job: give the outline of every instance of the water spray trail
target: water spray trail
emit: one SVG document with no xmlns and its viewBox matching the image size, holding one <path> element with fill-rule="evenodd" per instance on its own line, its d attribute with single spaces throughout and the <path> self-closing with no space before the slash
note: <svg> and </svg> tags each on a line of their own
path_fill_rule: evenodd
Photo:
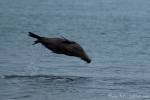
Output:
<svg viewBox="0 0 150 100">
<path fill-rule="evenodd" d="M 38 63 L 44 54 L 44 53 L 42 49 L 43 49 L 43 46 L 38 47 L 39 49 L 37 49 L 37 47 L 35 47 L 33 48 L 33 46 L 31 46 L 31 50 L 32 52 L 31 52 L 32 54 L 31 54 L 31 58 L 29 62 L 29 64 L 26 71 L 26 74 L 28 74 L 28 75 L 37 75 L 39 70 L 39 66 L 38 66 Z M 35 48 L 35 49 L 34 48 Z"/>
</svg>

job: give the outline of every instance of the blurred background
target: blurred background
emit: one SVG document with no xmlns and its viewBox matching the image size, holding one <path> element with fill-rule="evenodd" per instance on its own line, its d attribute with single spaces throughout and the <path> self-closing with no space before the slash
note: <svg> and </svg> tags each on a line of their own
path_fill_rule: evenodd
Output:
<svg viewBox="0 0 150 100">
<path fill-rule="evenodd" d="M 149 67 L 150 55 L 150 13 L 150 1 L 146 0 L 72 0 L 23 0 L 0 0 L 0 67 L 0 100 L 39 100 L 43 99 L 48 100 L 106 100 L 112 100 L 114 95 L 116 100 L 121 98 L 125 99 L 129 98 L 129 95 L 139 95 L 134 97 L 133 100 L 148 100 L 150 97 L 150 71 Z M 92 60 L 93 61 L 89 64 L 75 57 L 70 57 L 63 55 L 54 54 L 45 48 L 41 44 L 31 45 L 35 39 L 28 36 L 28 30 L 38 35 L 48 37 L 59 37 L 63 36 L 68 39 L 75 41 L 83 47 Z M 120 94 L 126 95 L 122 98 Z M 145 98 L 141 96 L 147 96 Z"/>
</svg>

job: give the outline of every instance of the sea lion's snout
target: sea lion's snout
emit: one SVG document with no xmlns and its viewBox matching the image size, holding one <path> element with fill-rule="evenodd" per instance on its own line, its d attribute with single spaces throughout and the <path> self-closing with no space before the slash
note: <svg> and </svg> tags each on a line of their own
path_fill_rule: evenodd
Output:
<svg viewBox="0 0 150 100">
<path fill-rule="evenodd" d="M 92 62 L 91 61 L 89 58 L 88 60 L 82 59 L 83 60 L 87 62 L 88 63 Z"/>
<path fill-rule="evenodd" d="M 90 63 L 91 61 L 91 59 L 89 57 L 88 60 L 85 62 Z"/>
<path fill-rule="evenodd" d="M 87 62 L 88 63 L 92 62 L 91 61 L 91 60 L 88 56 L 87 54 L 83 54 L 85 55 L 81 56 L 81 59 Z"/>
</svg>

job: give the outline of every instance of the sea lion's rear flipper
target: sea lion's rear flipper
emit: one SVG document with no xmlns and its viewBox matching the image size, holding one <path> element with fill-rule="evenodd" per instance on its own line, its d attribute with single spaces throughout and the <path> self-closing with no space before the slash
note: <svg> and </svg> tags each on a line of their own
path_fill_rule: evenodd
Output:
<svg viewBox="0 0 150 100">
<path fill-rule="evenodd" d="M 42 37 L 39 36 L 31 32 L 28 32 L 30 37 L 36 38 L 38 40 L 34 41 L 34 43 L 32 45 L 36 44 L 41 42 Z"/>
<path fill-rule="evenodd" d="M 36 38 L 36 39 L 40 40 L 41 38 L 41 37 L 31 32 L 28 32 L 30 37 Z"/>
<path fill-rule="evenodd" d="M 65 40 L 67 40 L 62 43 L 71 44 L 76 43 L 73 41 L 71 41 L 67 39 L 62 36 L 61 37 Z"/>
<path fill-rule="evenodd" d="M 34 45 L 41 42 L 39 41 L 41 40 L 37 40 L 33 42 L 35 43 L 31 44 Z"/>
</svg>

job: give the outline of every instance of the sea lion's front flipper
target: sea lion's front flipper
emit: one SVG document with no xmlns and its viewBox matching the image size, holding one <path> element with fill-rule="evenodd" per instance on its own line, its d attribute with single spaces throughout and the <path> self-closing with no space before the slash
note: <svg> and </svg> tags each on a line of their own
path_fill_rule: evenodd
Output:
<svg viewBox="0 0 150 100">
<path fill-rule="evenodd" d="M 70 53 L 65 51 L 53 51 L 53 53 L 60 54 L 70 55 Z"/>
<path fill-rule="evenodd" d="M 72 41 L 71 41 L 67 39 L 62 36 L 61 35 L 62 38 L 66 40 L 67 41 L 62 42 L 68 44 L 72 44 L 76 42 Z"/>
</svg>

